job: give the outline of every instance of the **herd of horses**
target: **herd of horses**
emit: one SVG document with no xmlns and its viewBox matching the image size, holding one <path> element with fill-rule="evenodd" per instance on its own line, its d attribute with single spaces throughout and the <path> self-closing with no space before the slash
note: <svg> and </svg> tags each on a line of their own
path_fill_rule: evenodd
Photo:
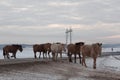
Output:
<svg viewBox="0 0 120 80">
<path fill-rule="evenodd" d="M 51 52 L 53 61 L 57 61 L 58 54 L 60 54 L 60 58 L 62 59 L 62 53 L 65 52 L 68 57 L 69 62 L 72 62 L 72 59 L 74 59 L 74 63 L 76 63 L 77 56 L 78 54 L 80 63 L 81 64 L 86 67 L 87 67 L 86 63 L 85 62 L 86 57 L 92 57 L 93 59 L 93 68 L 96 69 L 96 60 L 99 55 L 101 55 L 102 45 L 102 43 L 96 43 L 89 45 L 88 45 L 83 42 L 79 42 L 72 44 L 73 43 L 66 45 L 62 43 L 51 43 L 37 44 L 33 45 L 34 58 L 38 58 L 37 57 L 36 53 L 39 52 L 39 58 L 41 58 L 41 54 L 43 53 L 43 58 L 47 58 L 48 55 L 50 60 L 51 56 L 50 55 Z M 8 57 L 6 58 L 10 59 L 10 56 L 9 53 L 12 53 L 12 56 L 11 57 L 14 57 L 16 60 L 16 54 L 18 50 L 21 52 L 23 51 L 22 45 L 14 44 L 12 45 L 7 45 L 4 47 L 3 48 L 3 54 L 4 58 Z M 72 55 L 74 55 L 74 58 L 72 58 Z"/>
</svg>

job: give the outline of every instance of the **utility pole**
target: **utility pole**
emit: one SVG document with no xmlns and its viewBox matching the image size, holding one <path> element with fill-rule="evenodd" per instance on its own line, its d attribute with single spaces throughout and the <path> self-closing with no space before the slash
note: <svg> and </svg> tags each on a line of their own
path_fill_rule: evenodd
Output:
<svg viewBox="0 0 120 80">
<path fill-rule="evenodd" d="M 72 43 L 72 29 L 70 27 L 69 31 L 70 35 L 70 43 Z"/>
<path fill-rule="evenodd" d="M 68 30 L 67 28 L 65 34 L 66 32 L 66 46 L 68 42 Z"/>
<path fill-rule="evenodd" d="M 67 27 L 65 34 L 66 32 L 66 46 L 68 44 L 68 40 L 69 40 L 71 44 L 72 42 L 72 30 L 70 26 L 69 30 Z"/>
</svg>

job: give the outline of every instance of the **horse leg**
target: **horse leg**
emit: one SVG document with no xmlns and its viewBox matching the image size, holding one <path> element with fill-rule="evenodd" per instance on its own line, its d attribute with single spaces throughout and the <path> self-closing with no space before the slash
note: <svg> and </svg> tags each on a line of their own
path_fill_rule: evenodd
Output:
<svg viewBox="0 0 120 80">
<path fill-rule="evenodd" d="M 61 51 L 60 55 L 61 61 L 62 59 L 62 53 Z"/>
<path fill-rule="evenodd" d="M 44 59 L 48 57 L 46 57 L 46 52 L 43 52 L 43 57 Z"/>
<path fill-rule="evenodd" d="M 3 53 L 4 59 L 6 58 L 6 53 Z"/>
<path fill-rule="evenodd" d="M 6 52 L 3 47 L 3 54 L 5 60 L 5 58 Z"/>
<path fill-rule="evenodd" d="M 8 52 L 7 54 L 7 58 L 10 59 L 9 54 Z"/>
<path fill-rule="evenodd" d="M 45 55 L 47 59 L 47 51 L 45 54 Z"/>
<path fill-rule="evenodd" d="M 55 59 L 57 62 L 58 53 L 56 53 L 55 55 Z"/>
<path fill-rule="evenodd" d="M 87 68 L 86 62 L 85 61 L 85 57 L 84 60 L 83 59 L 85 67 Z"/>
<path fill-rule="evenodd" d="M 81 65 L 81 56 L 79 52 L 79 57 L 80 63 Z"/>
<path fill-rule="evenodd" d="M 56 53 L 52 52 L 52 58 L 54 62 L 55 60 L 55 54 Z"/>
<path fill-rule="evenodd" d="M 37 57 L 36 56 L 36 52 L 34 52 L 34 56 L 35 60 Z"/>
<path fill-rule="evenodd" d="M 92 58 L 94 59 L 93 65 L 93 69 L 96 69 L 96 57 Z"/>
<path fill-rule="evenodd" d="M 74 63 L 76 63 L 76 52 L 74 55 Z"/>
<path fill-rule="evenodd" d="M 11 57 L 15 57 L 14 56 L 13 52 Z"/>
<path fill-rule="evenodd" d="M 45 58 L 44 55 L 45 53 L 43 51 L 43 60 Z"/>
<path fill-rule="evenodd" d="M 49 60 L 50 58 L 50 52 L 48 52 Z"/>
<path fill-rule="evenodd" d="M 69 62 L 72 62 L 72 58 L 71 60 L 72 54 L 69 54 Z"/>
<path fill-rule="evenodd" d="M 5 56 L 4 54 L 4 58 L 5 60 Z"/>
<path fill-rule="evenodd" d="M 82 67 L 84 62 L 84 60 L 83 62 L 84 58 L 83 56 L 82 59 Z"/>
<path fill-rule="evenodd" d="M 16 53 L 13 53 L 14 57 L 15 60 L 16 58 Z"/>
<path fill-rule="evenodd" d="M 14 52 L 12 58 L 13 56 L 15 60 L 16 58 L 16 52 L 15 54 Z"/>
<path fill-rule="evenodd" d="M 82 60 L 82 67 L 84 65 L 86 68 L 87 66 L 85 62 L 85 57 L 83 55 Z"/>
<path fill-rule="evenodd" d="M 39 54 L 39 60 L 41 56 L 41 51 Z"/>
<path fill-rule="evenodd" d="M 46 51 L 46 59 L 48 56 L 48 51 Z"/>
</svg>

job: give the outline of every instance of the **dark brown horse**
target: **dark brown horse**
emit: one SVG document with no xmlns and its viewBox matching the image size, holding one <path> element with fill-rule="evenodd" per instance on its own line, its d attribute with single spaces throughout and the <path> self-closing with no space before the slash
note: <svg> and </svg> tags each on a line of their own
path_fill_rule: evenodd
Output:
<svg viewBox="0 0 120 80">
<path fill-rule="evenodd" d="M 81 59 L 80 48 L 83 44 L 84 46 L 84 42 L 79 42 L 74 44 L 70 44 L 67 46 L 68 52 L 69 63 L 70 62 L 72 62 L 72 55 L 74 55 L 74 61 L 76 64 L 76 56 L 79 55 L 80 65 L 81 63 Z"/>
<path fill-rule="evenodd" d="M 49 56 L 50 59 L 50 54 L 49 54 L 51 51 L 51 47 L 50 49 L 51 45 L 50 43 L 46 43 L 44 44 L 37 44 L 33 45 L 34 58 L 37 58 L 36 53 L 39 52 L 39 59 L 41 57 L 41 53 L 43 53 L 43 58 L 45 58 L 44 55 L 44 53 L 47 59 L 47 52 Z"/>
<path fill-rule="evenodd" d="M 3 55 L 5 59 L 6 54 L 8 59 L 9 59 L 9 53 L 12 53 L 14 55 L 12 57 L 16 58 L 16 54 L 18 49 L 21 53 L 23 50 L 21 45 L 12 44 L 14 45 L 8 45 L 3 48 Z"/>
<path fill-rule="evenodd" d="M 34 58 L 37 58 L 36 53 L 39 52 L 40 54 L 39 55 L 39 59 L 41 55 L 41 51 L 42 53 L 44 50 L 43 44 L 36 44 L 34 45 L 33 46 Z"/>
<path fill-rule="evenodd" d="M 81 52 L 83 57 L 82 58 L 82 66 L 83 64 L 86 68 L 87 66 L 85 62 L 85 58 L 86 56 L 94 58 L 93 59 L 93 68 L 96 69 L 96 60 L 99 54 L 100 55 L 101 55 L 102 45 L 101 43 L 94 43 L 96 44 L 88 45 L 83 45 L 81 48 Z"/>
</svg>

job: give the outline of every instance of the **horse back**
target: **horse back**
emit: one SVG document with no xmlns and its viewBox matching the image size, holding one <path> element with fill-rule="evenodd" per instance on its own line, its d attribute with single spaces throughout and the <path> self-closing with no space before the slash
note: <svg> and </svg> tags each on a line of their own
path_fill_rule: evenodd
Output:
<svg viewBox="0 0 120 80">
<path fill-rule="evenodd" d="M 54 43 L 52 44 L 51 45 L 51 51 L 53 52 L 57 52 L 58 50 L 58 44 Z"/>
<path fill-rule="evenodd" d="M 92 46 L 90 45 L 83 45 L 82 47 L 81 45 L 80 51 L 81 51 L 83 56 L 91 56 L 91 54 Z"/>
<path fill-rule="evenodd" d="M 14 47 L 10 45 L 8 45 L 3 48 L 5 51 L 13 51 L 14 49 Z"/>
<path fill-rule="evenodd" d="M 91 45 L 83 45 L 81 48 L 82 55 L 86 56 L 97 57 L 99 53 L 100 55 L 101 51 L 101 45 L 97 44 L 93 44 Z"/>
<path fill-rule="evenodd" d="M 34 46 L 33 44 L 33 51 L 35 52 L 39 51 L 40 45 L 39 44 L 35 44 Z"/>
<path fill-rule="evenodd" d="M 60 43 L 54 43 L 52 44 L 51 45 L 51 51 L 56 52 L 62 52 L 63 48 L 64 50 L 64 45 Z"/>
<path fill-rule="evenodd" d="M 73 53 L 76 51 L 75 46 L 74 44 L 70 44 L 67 46 L 68 52 Z"/>
<path fill-rule="evenodd" d="M 51 51 L 51 43 L 48 43 L 44 44 L 44 47 L 45 51 Z"/>
</svg>

